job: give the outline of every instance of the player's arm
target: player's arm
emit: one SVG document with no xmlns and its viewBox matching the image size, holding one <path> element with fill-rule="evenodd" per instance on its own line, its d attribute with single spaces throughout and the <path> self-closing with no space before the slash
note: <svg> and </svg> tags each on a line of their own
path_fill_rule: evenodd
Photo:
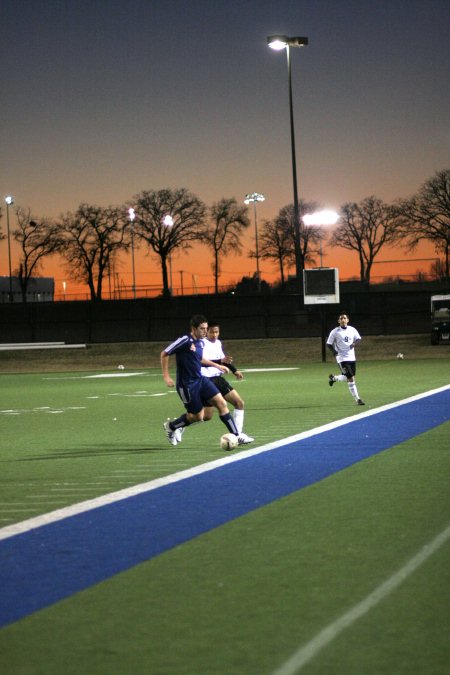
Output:
<svg viewBox="0 0 450 675">
<path fill-rule="evenodd" d="M 227 357 L 221 361 L 225 362 L 231 373 L 233 373 L 238 380 L 242 380 L 243 379 L 243 375 L 241 371 L 237 369 L 235 365 L 232 362 L 232 357 Z"/>
<path fill-rule="evenodd" d="M 215 367 L 219 369 L 222 373 L 227 373 L 229 372 L 229 368 L 221 363 L 220 360 L 214 361 L 203 358 L 202 357 L 201 364 L 202 366 L 211 367 Z"/>
<path fill-rule="evenodd" d="M 338 355 L 338 351 L 335 348 L 334 343 L 330 344 L 331 343 L 327 343 L 327 346 L 334 356 L 336 356 Z"/>
<path fill-rule="evenodd" d="M 354 340 L 350 348 L 355 348 L 356 344 L 362 339 L 360 338 L 354 338 Z"/>
<path fill-rule="evenodd" d="M 169 371 L 169 363 L 170 355 L 163 350 L 160 356 L 161 366 L 163 378 L 169 388 L 174 386 L 174 382 L 171 377 Z"/>
<path fill-rule="evenodd" d="M 237 368 L 233 363 L 233 358 L 229 355 L 225 355 L 220 361 L 220 363 L 222 363 L 226 364 L 229 369 L 235 376 L 238 380 L 242 380 L 243 378 L 243 373 L 239 370 Z"/>
</svg>

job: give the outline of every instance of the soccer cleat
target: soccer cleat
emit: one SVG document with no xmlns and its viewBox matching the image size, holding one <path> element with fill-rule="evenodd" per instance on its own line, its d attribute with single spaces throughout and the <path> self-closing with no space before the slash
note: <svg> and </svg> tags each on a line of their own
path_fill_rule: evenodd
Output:
<svg viewBox="0 0 450 675">
<path fill-rule="evenodd" d="M 185 430 L 185 427 L 180 427 L 176 429 L 175 430 L 175 437 L 178 443 L 179 443 L 182 441 L 182 437 Z"/>
<path fill-rule="evenodd" d="M 357 400 L 357 405 L 361 406 L 365 405 L 365 404 L 359 397 Z"/>
<path fill-rule="evenodd" d="M 331 373 L 329 376 L 329 386 L 332 387 L 335 381 L 334 377 Z"/>
<path fill-rule="evenodd" d="M 163 425 L 163 427 L 166 433 L 168 440 L 171 445 L 176 446 L 178 442 L 176 435 L 176 431 L 172 430 L 169 423 L 170 423 L 170 419 L 168 419 Z"/>
<path fill-rule="evenodd" d="M 241 433 L 238 437 L 238 445 L 241 445 L 248 444 L 254 441 L 255 439 L 252 437 L 244 433 Z"/>
</svg>

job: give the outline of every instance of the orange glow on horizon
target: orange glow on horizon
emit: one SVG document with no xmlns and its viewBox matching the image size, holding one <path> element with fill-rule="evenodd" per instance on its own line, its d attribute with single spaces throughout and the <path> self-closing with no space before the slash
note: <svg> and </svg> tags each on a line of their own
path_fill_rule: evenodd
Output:
<svg viewBox="0 0 450 675">
<path fill-rule="evenodd" d="M 174 253 L 168 272 L 173 295 L 214 293 L 214 279 L 212 271 L 212 255 L 206 246 L 198 244 L 185 252 L 180 250 Z M 378 283 L 387 278 L 398 277 L 412 281 L 420 271 L 427 277 L 432 264 L 438 257 L 431 242 L 423 242 L 413 254 L 407 254 L 404 248 L 386 246 L 375 260 L 371 274 L 371 283 Z M 64 260 L 56 256 L 44 260 L 36 276 L 53 277 L 55 281 L 55 300 L 78 300 L 91 298 L 88 286 L 72 280 L 67 272 Z M 162 274 L 158 256 L 141 247 L 135 249 L 136 297 L 152 297 L 162 294 Z M 256 260 L 247 255 L 254 247 L 254 238 L 251 230 L 244 239 L 242 255 L 229 255 L 221 261 L 222 269 L 219 279 L 219 288 L 223 290 L 236 284 L 244 277 L 252 277 L 256 272 Z M 131 253 L 121 255 L 115 270 L 103 278 L 103 299 L 118 298 L 133 298 Z M 328 267 L 338 267 L 340 281 L 359 280 L 359 265 L 357 253 L 340 248 L 329 249 L 325 240 L 323 247 L 323 266 Z M 277 283 L 280 279 L 278 265 L 270 261 L 260 259 L 261 278 L 270 284 Z M 7 239 L 0 241 L 0 275 L 8 276 Z M 20 251 L 16 242 L 11 241 L 12 264 L 13 276 L 19 259 Z M 296 271 L 293 266 L 290 270 L 285 269 L 285 278 Z M 317 254 L 316 263 L 310 267 L 319 266 L 320 260 Z"/>
<path fill-rule="evenodd" d="M 179 251 L 173 258 L 171 268 L 167 271 L 174 295 L 178 295 L 214 292 L 214 279 L 211 269 L 211 263 L 205 255 L 205 247 L 199 246 L 186 253 Z M 386 247 L 373 265 L 371 277 L 372 283 L 379 283 L 387 278 L 398 277 L 412 281 L 420 271 L 427 277 L 430 273 L 431 264 L 438 258 L 431 243 L 423 243 L 413 255 L 406 255 L 403 249 Z M 162 276 L 160 264 L 155 255 L 149 255 L 139 249 L 135 253 L 136 283 L 136 297 L 153 297 L 161 294 L 162 286 Z M 64 270 L 64 263 L 55 258 L 47 260 L 41 271 L 40 276 L 52 276 L 55 280 L 55 300 L 90 298 L 88 286 L 71 280 Z M 132 298 L 132 283 L 131 255 L 123 255 L 113 275 L 106 275 L 103 281 L 103 298 Z M 247 251 L 241 256 L 228 256 L 222 263 L 223 270 L 219 277 L 219 286 L 222 290 L 233 286 L 245 276 L 253 276 L 256 272 L 256 260 L 246 255 Z M 323 265 L 327 267 L 339 267 L 340 281 L 359 280 L 359 266 L 357 253 L 335 248 L 331 253 L 325 245 L 323 252 Z M 279 271 L 276 265 L 264 260 L 260 264 L 262 279 L 271 284 L 278 282 L 280 278 Z M 286 276 L 295 272 L 293 268 L 285 271 Z M 319 266 L 318 256 L 314 266 Z"/>
</svg>

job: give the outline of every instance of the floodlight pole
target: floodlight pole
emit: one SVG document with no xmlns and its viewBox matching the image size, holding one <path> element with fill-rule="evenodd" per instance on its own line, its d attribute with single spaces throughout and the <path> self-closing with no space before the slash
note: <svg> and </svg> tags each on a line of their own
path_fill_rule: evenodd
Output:
<svg viewBox="0 0 450 675">
<path fill-rule="evenodd" d="M 291 142 L 292 173 L 293 181 L 294 213 L 294 243 L 297 284 L 299 287 L 302 271 L 300 245 L 300 233 L 298 187 L 297 178 L 296 153 L 295 136 L 293 108 L 292 87 L 290 45 L 287 44 L 286 49 L 288 73 L 289 91 L 290 128 Z"/>
<path fill-rule="evenodd" d="M 256 206 L 257 202 L 261 202 L 265 201 L 265 196 L 260 193 L 254 192 L 245 196 L 244 203 L 246 204 L 253 203 L 254 207 L 255 238 L 255 246 L 256 268 L 258 291 L 259 293 L 261 289 L 261 280 L 259 260 L 259 239 L 258 235 L 257 214 Z"/>
<path fill-rule="evenodd" d="M 299 293 L 301 290 L 303 266 L 300 245 L 300 224 L 299 203 L 297 181 L 296 152 L 293 108 L 292 85 L 291 66 L 290 47 L 300 47 L 308 45 L 308 37 L 288 37 L 284 35 L 274 35 L 267 38 L 268 45 L 277 51 L 286 49 L 288 74 L 290 123 L 291 151 L 293 186 L 294 208 L 294 246 L 297 286 Z"/>
<path fill-rule="evenodd" d="M 12 276 L 11 253 L 10 232 L 9 209 L 10 205 L 14 204 L 14 198 L 9 194 L 5 199 L 6 204 L 7 218 L 7 230 L 8 252 L 9 276 L 9 302 L 11 303 L 13 302 L 12 281 Z"/>
<path fill-rule="evenodd" d="M 134 244 L 134 221 L 136 216 L 134 208 L 130 207 L 128 210 L 128 213 L 131 226 L 131 241 L 132 263 L 132 280 L 133 298 L 136 299 L 136 288 L 135 267 Z"/>
</svg>

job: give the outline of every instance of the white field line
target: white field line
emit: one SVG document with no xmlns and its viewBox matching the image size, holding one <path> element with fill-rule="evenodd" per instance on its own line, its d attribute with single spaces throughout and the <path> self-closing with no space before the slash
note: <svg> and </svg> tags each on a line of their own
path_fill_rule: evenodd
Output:
<svg viewBox="0 0 450 675">
<path fill-rule="evenodd" d="M 128 373 L 121 372 L 117 373 L 113 372 L 107 373 L 100 373 L 92 375 L 68 376 L 47 376 L 42 379 L 46 380 L 54 380 L 77 379 L 92 379 L 118 377 L 127 377 L 140 375 L 144 375 L 148 377 L 161 377 L 159 373 L 149 373 L 145 371 L 143 372 L 126 372 Z M 242 372 L 262 372 L 285 371 L 298 370 L 300 367 L 270 367 L 266 368 L 252 368 L 242 369 Z"/>
<path fill-rule="evenodd" d="M 88 500 L 22 521 L 0 529 L 0 541 L 16 535 L 24 533 L 36 528 L 122 500 L 184 480 L 238 461 L 267 452 L 287 444 L 299 441 L 339 427 L 357 420 L 372 416 L 444 391 L 450 389 L 450 384 L 445 386 L 432 390 L 355 415 L 329 423 L 253 449 L 230 455 L 184 470 L 140 484 Z"/>
<path fill-rule="evenodd" d="M 311 640 L 296 651 L 291 658 L 275 671 L 272 675 L 293 675 L 298 672 L 310 661 L 346 629 L 367 613 L 392 592 L 412 574 L 450 538 L 450 525 L 426 545 L 402 567 L 361 601 L 351 608 L 335 621 L 324 628 Z"/>
</svg>

